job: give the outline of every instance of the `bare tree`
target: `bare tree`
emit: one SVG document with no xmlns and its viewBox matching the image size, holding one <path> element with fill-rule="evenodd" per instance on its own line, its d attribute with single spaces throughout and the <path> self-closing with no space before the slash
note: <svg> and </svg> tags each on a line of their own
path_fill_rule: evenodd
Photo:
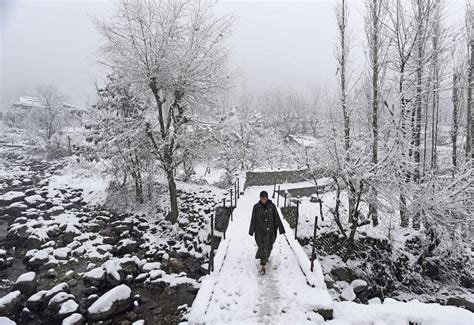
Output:
<svg viewBox="0 0 474 325">
<path fill-rule="evenodd" d="M 379 130 L 378 123 L 379 107 L 381 100 L 380 90 L 381 90 L 383 67 L 386 61 L 387 48 L 385 38 L 383 21 L 386 15 L 386 5 L 385 1 L 375 0 L 365 0 L 366 11 L 365 24 L 365 30 L 368 46 L 368 56 L 371 85 L 371 95 L 370 102 L 372 107 L 371 118 L 371 128 L 373 140 L 372 149 L 372 162 L 375 166 L 378 162 L 378 152 Z M 373 203 L 369 204 L 372 217 L 372 222 L 374 226 L 378 225 L 378 218 L 376 205 L 377 199 L 377 191 L 373 186 Z"/>
<path fill-rule="evenodd" d="M 344 139 L 344 149 L 346 153 L 345 158 L 348 162 L 351 159 L 349 154 L 350 144 L 350 115 L 348 105 L 348 79 L 347 75 L 348 63 L 349 48 L 347 24 L 348 15 L 347 4 L 345 0 L 341 0 L 341 2 L 336 5 L 335 9 L 338 28 L 338 45 L 336 49 L 336 58 L 338 63 L 338 67 L 340 94 L 340 101 L 343 117 Z M 355 201 L 354 193 L 351 190 L 348 196 L 349 204 L 349 218 L 352 218 Z"/>
<path fill-rule="evenodd" d="M 190 120 L 191 110 L 210 103 L 215 92 L 228 86 L 230 76 L 226 71 L 228 52 L 223 40 L 230 31 L 233 19 L 229 17 L 216 18 L 212 12 L 212 3 L 181 0 L 180 1 L 150 0 L 139 1 L 135 0 L 119 0 L 117 4 L 115 14 L 108 20 L 97 20 L 96 24 L 104 42 L 102 49 L 105 64 L 122 73 L 127 79 L 151 94 L 155 102 L 152 118 L 146 124 L 146 133 L 153 148 L 152 152 L 161 164 L 162 168 L 167 175 L 171 206 L 170 220 L 174 223 L 178 220 L 177 190 L 174 176 L 176 168 L 182 163 L 182 159 L 176 159 L 181 149 L 180 136 L 185 124 Z"/>
<path fill-rule="evenodd" d="M 468 77 L 467 84 L 468 88 L 467 105 L 467 111 L 466 134 L 466 156 L 468 159 L 471 154 L 474 159 L 474 153 L 472 150 L 473 145 L 472 142 L 474 138 L 473 118 L 472 107 L 472 94 L 473 80 L 474 58 L 474 13 L 470 4 L 468 1 L 466 11 L 466 21 L 467 39 L 469 43 L 467 47 L 468 51 Z"/>
</svg>

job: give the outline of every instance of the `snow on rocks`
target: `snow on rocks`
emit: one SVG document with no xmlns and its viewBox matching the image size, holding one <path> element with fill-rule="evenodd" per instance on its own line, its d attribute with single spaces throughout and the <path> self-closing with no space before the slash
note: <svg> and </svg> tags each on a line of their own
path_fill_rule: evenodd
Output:
<svg viewBox="0 0 474 325">
<path fill-rule="evenodd" d="M 17 323 L 10 319 L 10 318 L 2 316 L 0 316 L 0 324 L 5 325 L 16 325 Z"/>
<path fill-rule="evenodd" d="M 16 202 L 21 202 L 26 196 L 24 192 L 18 191 L 10 191 L 2 195 L 0 195 L 0 206 L 4 206 L 9 205 Z"/>
<path fill-rule="evenodd" d="M 24 200 L 30 208 L 31 207 L 36 207 L 38 206 L 46 200 L 40 195 L 36 194 L 35 195 L 29 196 L 24 199 Z"/>
<path fill-rule="evenodd" d="M 11 204 L 7 207 L 6 211 L 9 215 L 19 217 L 24 210 L 25 212 L 28 208 L 28 206 L 20 202 L 16 202 Z"/>
<path fill-rule="evenodd" d="M 3 315 L 11 315 L 20 310 L 21 308 L 22 303 L 22 299 L 23 299 L 20 291 L 16 289 L 16 291 L 11 292 L 4 296 L 0 298 L 0 314 Z"/>
<path fill-rule="evenodd" d="M 125 284 L 121 284 L 108 291 L 100 297 L 89 307 L 87 311 L 87 315 L 89 320 L 94 321 L 104 320 L 116 314 L 120 313 L 129 309 L 132 305 L 131 293 L 131 289 Z"/>
<path fill-rule="evenodd" d="M 20 275 L 17 279 L 15 283 L 14 288 L 21 291 L 21 292 L 25 294 L 29 294 L 33 293 L 36 289 L 37 285 L 36 277 L 36 273 L 34 272 L 28 272 Z"/>
<path fill-rule="evenodd" d="M 83 316 L 81 314 L 77 313 L 73 313 L 73 314 L 69 316 L 62 321 L 62 325 L 74 325 L 83 324 L 85 320 Z"/>
</svg>

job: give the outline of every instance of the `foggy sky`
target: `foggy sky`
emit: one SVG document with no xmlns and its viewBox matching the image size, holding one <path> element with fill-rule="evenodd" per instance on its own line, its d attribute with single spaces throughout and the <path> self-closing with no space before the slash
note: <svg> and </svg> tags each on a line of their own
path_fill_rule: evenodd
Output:
<svg viewBox="0 0 474 325">
<path fill-rule="evenodd" d="M 70 97 L 72 102 L 79 104 L 94 98 L 94 83 L 102 81 L 105 71 L 96 64 L 97 58 L 96 54 L 99 37 L 92 22 L 91 16 L 106 17 L 110 11 L 110 2 L 97 0 L 67 1 L 24 1 L 0 0 L 0 104 L 9 105 L 21 95 L 31 94 L 36 84 L 52 83 Z M 270 87 L 290 87 L 306 93 L 313 85 L 327 86 L 335 83 L 336 62 L 334 58 L 336 31 L 334 12 L 334 2 L 330 0 L 315 0 L 306 2 L 284 1 L 221 1 L 216 8 L 217 14 L 232 14 L 238 19 L 231 40 L 233 54 L 230 65 L 240 70 L 240 76 L 237 82 L 250 92 L 257 92 Z M 360 0 L 349 1 L 350 21 L 353 38 L 352 51 L 353 55 L 352 62 L 355 66 L 363 66 L 363 10 Z M 459 9 L 464 2 L 459 0 Z"/>
</svg>

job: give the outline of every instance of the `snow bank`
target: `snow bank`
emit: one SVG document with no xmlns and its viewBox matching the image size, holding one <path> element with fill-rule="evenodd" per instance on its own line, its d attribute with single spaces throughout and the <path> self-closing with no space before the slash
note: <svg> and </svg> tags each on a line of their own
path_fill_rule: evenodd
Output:
<svg viewBox="0 0 474 325">
<path fill-rule="evenodd" d="M 383 304 L 364 305 L 351 302 L 338 302 L 334 303 L 334 320 L 346 320 L 350 324 L 361 323 L 368 324 L 377 323 L 382 320 L 390 324 L 408 324 L 409 322 L 426 325 L 470 325 L 474 324 L 474 314 L 465 309 L 449 306 L 443 306 L 436 303 L 429 304 L 413 300 L 407 303 L 403 302 L 399 302 L 390 298 L 386 298 Z"/>
<path fill-rule="evenodd" d="M 311 263 L 309 259 L 303 249 L 299 243 L 294 237 L 294 233 L 288 223 L 284 218 L 282 214 L 280 209 L 278 207 L 278 211 L 284 227 L 285 229 L 285 235 L 287 240 L 295 255 L 302 270 L 306 277 L 308 284 L 322 289 L 326 289 L 323 272 L 318 260 L 314 260 L 314 265 L 313 272 L 311 272 Z"/>
<path fill-rule="evenodd" d="M 105 167 L 103 164 L 94 162 L 90 163 L 84 162 L 78 163 L 73 160 L 70 160 L 68 165 L 63 169 L 60 175 L 55 175 L 51 177 L 48 187 L 48 190 L 51 192 L 55 190 L 68 187 L 82 189 L 83 191 L 83 197 L 84 201 L 93 205 L 99 205 L 104 204 L 107 197 L 107 193 L 106 190 L 109 184 L 109 179 L 102 174 Z"/>
</svg>

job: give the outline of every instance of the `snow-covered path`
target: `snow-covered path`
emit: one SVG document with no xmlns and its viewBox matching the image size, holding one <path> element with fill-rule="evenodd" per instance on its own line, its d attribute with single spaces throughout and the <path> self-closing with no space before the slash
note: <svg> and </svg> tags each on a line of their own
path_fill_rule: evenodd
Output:
<svg viewBox="0 0 474 325">
<path fill-rule="evenodd" d="M 306 256 L 302 257 L 299 251 L 293 251 L 299 247 L 292 238 L 293 232 L 284 221 L 287 235 L 278 235 L 269 261 L 267 275 L 258 275 L 259 262 L 254 258 L 257 247 L 254 240 L 248 233 L 252 208 L 259 198 L 259 192 L 266 187 L 259 187 L 248 188 L 240 199 L 234 212 L 234 221 L 230 223 L 227 233 L 227 239 L 221 243 L 217 252 L 215 262 L 215 272 L 205 279 L 193 305 L 189 319 L 190 322 L 199 322 L 214 323 L 229 322 L 284 323 L 295 322 L 299 324 L 322 318 L 313 311 L 317 309 L 332 309 L 332 301 L 325 288 L 319 264 L 317 264 L 315 272 L 310 274 L 304 262 L 308 262 Z M 315 287 L 309 286 L 308 281 L 315 283 Z M 271 188 L 266 188 L 271 193 Z"/>
</svg>

